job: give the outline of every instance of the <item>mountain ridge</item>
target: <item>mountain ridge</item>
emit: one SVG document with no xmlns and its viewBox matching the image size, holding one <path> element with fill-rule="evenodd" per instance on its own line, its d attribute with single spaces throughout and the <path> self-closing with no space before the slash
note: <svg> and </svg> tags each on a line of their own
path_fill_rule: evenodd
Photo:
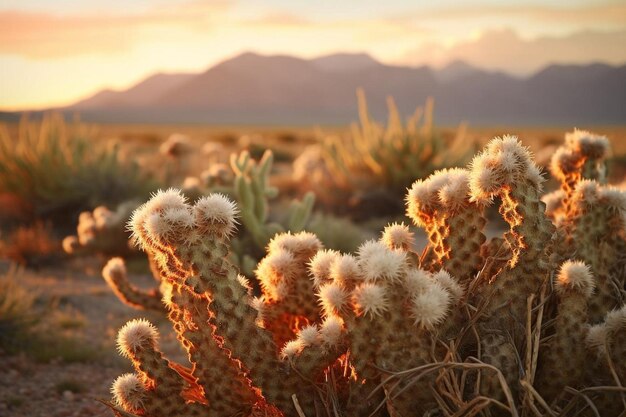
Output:
<svg viewBox="0 0 626 417">
<path fill-rule="evenodd" d="M 435 97 L 437 121 L 447 124 L 466 120 L 474 124 L 626 124 L 626 65 L 616 67 L 604 64 L 576 65 L 551 65 L 525 78 L 479 68 L 462 61 L 455 61 L 442 68 L 397 66 L 381 63 L 365 53 L 337 53 L 311 59 L 305 59 L 287 55 L 265 55 L 247 52 L 223 61 L 199 73 L 155 74 L 123 91 L 104 90 L 74 104 L 57 110 L 68 112 L 80 112 L 85 120 L 107 122 L 233 123 L 296 124 L 344 124 L 356 119 L 355 89 L 363 88 L 367 94 L 370 112 L 377 119 L 386 120 L 386 96 L 393 96 L 402 114 L 409 114 L 428 97 Z"/>
</svg>

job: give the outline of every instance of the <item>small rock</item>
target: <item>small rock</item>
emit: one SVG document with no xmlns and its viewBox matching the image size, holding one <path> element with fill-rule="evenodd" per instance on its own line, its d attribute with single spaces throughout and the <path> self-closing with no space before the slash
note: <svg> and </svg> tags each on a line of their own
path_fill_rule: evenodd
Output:
<svg viewBox="0 0 626 417">
<path fill-rule="evenodd" d="M 72 401 L 74 398 L 74 393 L 68 390 L 65 390 L 62 395 L 64 400 L 68 401 Z"/>
</svg>

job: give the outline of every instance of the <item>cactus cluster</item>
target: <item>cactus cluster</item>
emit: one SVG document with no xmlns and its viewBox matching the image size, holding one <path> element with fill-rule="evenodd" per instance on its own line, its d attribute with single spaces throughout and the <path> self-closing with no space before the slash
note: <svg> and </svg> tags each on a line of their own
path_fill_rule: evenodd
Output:
<svg viewBox="0 0 626 417">
<path fill-rule="evenodd" d="M 79 216 L 76 234 L 65 237 L 62 244 L 64 251 L 69 254 L 93 254 L 116 255 L 124 255 L 130 253 L 131 249 L 125 227 L 128 218 L 138 204 L 133 201 L 120 204 L 114 212 L 103 206 L 96 207 L 93 212 L 89 211 L 82 212 Z"/>
<path fill-rule="evenodd" d="M 273 158 L 272 151 L 267 151 L 258 163 L 252 159 L 246 150 L 238 154 L 231 154 L 231 175 L 234 174 L 229 187 L 216 187 L 226 193 L 235 195 L 241 214 L 242 225 L 240 234 L 230 242 L 231 250 L 228 255 L 231 262 L 238 266 L 241 272 L 247 276 L 253 276 L 259 259 L 263 257 L 265 247 L 275 233 L 283 232 L 284 228 L 280 223 L 268 221 L 269 200 L 278 195 L 278 190 L 268 185 Z M 158 269 L 153 252 L 147 251 L 150 266 L 158 285 L 151 290 L 145 291 L 135 286 L 129 281 L 123 259 L 118 257 L 111 259 L 103 271 L 103 277 L 116 295 L 125 303 L 137 309 L 163 311 L 164 307 L 160 301 L 163 293 L 163 278 Z M 315 197 L 311 192 L 302 200 L 293 201 L 288 214 L 288 229 L 294 231 L 302 230 L 309 220 Z M 192 196 L 200 199 L 204 193 L 196 183 L 196 191 L 190 194 L 184 186 L 182 192 L 188 198 Z M 67 237 L 68 242 L 75 238 Z M 128 214 L 123 218 L 128 220 Z"/>
<path fill-rule="evenodd" d="M 237 220 L 237 206 L 222 195 L 214 194 L 190 204 L 175 190 L 158 193 L 134 213 L 131 221 L 135 242 L 153 258 L 162 280 L 164 306 L 190 362 L 186 365 L 170 362 L 158 349 L 156 329 L 144 320 L 130 321 L 118 334 L 119 351 L 131 360 L 136 372 L 119 377 L 113 385 L 113 410 L 121 416 L 224 416 L 229 415 L 338 416 L 506 415 L 617 416 L 626 412 L 626 308 L 623 303 L 626 273 L 623 251 L 626 235 L 626 193 L 599 183 L 606 140 L 579 131 L 566 140 L 567 163 L 553 162 L 553 171 L 563 184 L 559 202 L 548 211 L 542 199 L 544 179 L 529 153 L 515 137 L 494 138 L 466 169 L 442 170 L 414 183 L 406 196 L 407 216 L 428 234 L 428 246 L 417 252 L 413 233 L 406 225 L 395 223 L 386 227 L 379 239 L 364 242 L 354 255 L 326 249 L 310 232 L 279 233 L 268 243 L 268 253 L 255 270 L 262 290 L 258 296 L 229 260 L 229 241 Z M 487 240 L 485 231 L 490 225 L 485 210 L 495 204 L 508 228 L 502 235 Z"/>
<path fill-rule="evenodd" d="M 285 230 L 300 231 L 309 222 L 315 199 L 314 193 L 307 193 L 302 200 L 293 200 L 285 219 L 278 221 L 269 221 L 269 210 L 270 200 L 278 196 L 278 190 L 268 184 L 273 160 L 272 150 L 267 150 L 260 161 L 254 161 L 247 150 L 231 156 L 230 166 L 220 163 L 214 163 L 198 177 L 186 177 L 181 186 L 182 191 L 188 198 L 195 200 L 211 192 L 220 192 L 235 197 L 242 212 L 242 221 L 243 225 L 240 235 L 232 242 L 233 250 L 231 256 L 233 260 L 247 275 L 251 276 L 258 260 L 263 256 L 265 246 L 274 234 Z M 97 254 L 112 256 L 123 256 L 131 253 L 132 245 L 128 245 L 128 234 L 126 228 L 126 222 L 139 203 L 132 200 L 121 204 L 113 211 L 101 205 L 94 210 L 81 213 L 78 220 L 76 235 L 67 236 L 62 243 L 66 253 L 74 255 Z M 188 141 L 178 135 L 173 136 L 163 144 L 162 149 L 188 148 Z M 221 151 L 221 144 L 209 142 L 204 150 L 214 152 Z M 182 151 L 172 151 L 176 155 L 186 153 Z"/>
</svg>

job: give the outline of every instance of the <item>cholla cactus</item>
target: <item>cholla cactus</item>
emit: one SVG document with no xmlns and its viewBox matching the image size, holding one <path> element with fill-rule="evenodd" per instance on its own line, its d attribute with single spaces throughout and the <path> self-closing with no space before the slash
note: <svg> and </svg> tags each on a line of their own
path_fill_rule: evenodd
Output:
<svg viewBox="0 0 626 417">
<path fill-rule="evenodd" d="M 295 414 L 294 394 L 304 410 L 312 410 L 311 396 L 305 395 L 307 387 L 297 374 L 288 372 L 288 366 L 280 360 L 279 351 L 267 330 L 257 325 L 258 311 L 253 308 L 254 303 L 248 289 L 228 260 L 228 239 L 235 227 L 236 208 L 226 197 L 217 194 L 201 199 L 191 207 L 177 191 L 159 192 L 147 203 L 135 211 L 131 220 L 135 240 L 147 251 L 153 254 L 163 278 L 171 287 L 164 297 L 179 338 L 188 351 L 193 366 L 189 376 L 185 368 L 165 361 L 155 347 L 154 336 L 137 348 L 128 346 L 125 329 L 121 330 L 119 341 L 122 351 L 131 357 L 137 371 L 146 373 L 146 369 L 156 366 L 155 375 L 144 374 L 143 381 L 151 396 L 158 397 L 177 395 L 176 404 L 186 404 L 183 408 L 169 409 L 163 414 L 157 414 L 158 407 L 145 411 L 149 415 L 194 415 L 196 409 L 202 409 L 208 415 L 221 415 L 224 400 L 239 408 L 236 413 L 248 413 L 255 407 L 266 408 L 257 390 L 245 389 L 247 380 L 262 390 L 263 397 L 287 413 Z M 239 387 L 237 400 L 229 401 L 213 394 L 217 391 L 221 395 L 232 390 L 233 385 Z M 185 381 L 193 381 L 201 387 L 192 389 L 193 395 L 185 395 Z M 228 364 L 230 371 L 226 374 L 213 367 L 215 362 Z M 206 344 L 212 346 L 211 352 L 203 353 L 198 351 Z M 139 355 L 144 349 L 149 351 L 147 356 Z M 314 372 L 308 376 L 316 379 Z M 124 407 L 124 401 L 116 401 Z"/>
<path fill-rule="evenodd" d="M 191 143 L 188 136 L 178 133 L 174 133 L 165 141 L 160 145 L 159 150 L 161 154 L 168 158 L 169 163 L 165 166 L 164 177 L 166 183 L 172 183 L 176 180 L 181 180 L 185 172 L 185 163 L 193 150 Z"/>
<path fill-rule="evenodd" d="M 77 229 L 77 235 L 67 236 L 63 241 L 63 247 L 66 253 L 71 254 L 85 254 L 83 253 L 110 255 L 124 255 L 131 252 L 128 235 L 125 229 L 126 222 L 132 212 L 138 205 L 138 203 L 131 201 L 119 205 L 114 212 L 103 206 L 99 206 L 91 212 L 87 211 L 80 214 Z"/>
<path fill-rule="evenodd" d="M 549 211 L 557 219 L 562 217 L 567 218 L 570 213 L 570 204 L 577 184 L 583 179 L 594 180 L 601 184 L 606 183 L 606 167 L 604 163 L 610 149 L 610 144 L 606 137 L 593 134 L 587 131 L 579 130 L 574 130 L 574 132 L 566 134 L 564 146 L 560 147 L 553 156 L 550 165 L 551 172 L 561 183 L 561 194 L 554 194 L 550 197 L 553 208 Z M 557 208 L 557 195 L 561 197 Z"/>
<path fill-rule="evenodd" d="M 221 187 L 227 192 L 240 196 L 240 209 L 245 213 L 241 235 L 230 243 L 234 250 L 229 255 L 231 260 L 238 265 L 246 276 L 252 276 L 266 244 L 265 238 L 276 232 L 284 230 L 283 225 L 276 223 L 267 223 L 269 198 L 275 196 L 277 189 L 268 186 L 272 160 L 272 153 L 268 150 L 258 165 L 250 157 L 248 152 L 244 151 L 239 155 L 232 154 L 232 170 L 223 164 L 219 169 L 228 170 L 229 174 L 222 179 L 230 179 L 230 187 Z M 116 295 L 125 303 L 135 308 L 153 310 L 163 310 L 159 302 L 153 302 L 162 298 L 162 282 L 160 274 L 155 269 L 155 259 L 149 251 L 148 256 L 153 275 L 160 286 L 147 292 L 141 291 L 129 283 L 125 274 L 117 274 L 115 279 L 111 279 L 110 269 L 104 267 L 103 276 Z M 309 219 L 314 201 L 314 194 L 309 194 L 301 201 L 293 201 L 288 216 L 288 228 L 293 231 L 298 231 L 304 228 Z M 103 239 L 95 239 L 93 230 L 98 222 L 94 222 L 93 217 L 88 213 L 81 216 L 81 223 L 79 223 L 79 236 L 101 244 L 108 243 Z M 184 180 L 182 190 L 185 196 L 191 200 L 196 200 L 202 197 L 205 192 L 198 178 L 189 177 Z M 108 220 L 105 224 L 113 223 L 117 228 L 116 232 L 123 235 L 127 241 L 124 225 L 133 210 L 138 204 L 125 205 L 131 210 L 119 208 L 114 221 Z M 70 251 L 79 247 L 78 239 L 69 236 L 64 243 Z M 94 213 L 109 213 L 103 208 L 99 208 Z M 284 333 L 289 337 L 293 336 L 293 331 Z M 112 264 L 121 264 L 122 260 L 117 260 Z M 238 174 L 233 180 L 233 170 Z M 261 283 L 264 277 L 259 276 Z M 80 233 L 83 229 L 89 231 Z M 298 263 L 304 262 L 301 258 Z M 269 300 L 266 294 L 265 299 Z"/>
<path fill-rule="evenodd" d="M 470 183 L 471 200 L 479 204 L 489 204 L 498 196 L 500 203 L 500 213 L 510 228 L 504 235 L 508 261 L 492 276 L 480 282 L 481 288 L 478 296 L 485 309 L 481 318 L 481 340 L 484 361 L 501 369 L 512 389 L 517 389 L 519 362 L 513 353 L 520 350 L 524 341 L 522 337 L 527 315 L 527 299 L 531 296 L 538 296 L 542 286 L 547 284 L 554 266 L 550 260 L 554 227 L 544 214 L 545 208 L 540 199 L 542 179 L 539 169 L 534 164 L 527 149 L 521 146 L 515 137 L 506 137 L 493 139 L 484 151 L 473 159 Z M 483 388 L 494 396 L 499 389 L 499 382 L 489 374 L 483 381 Z"/>
<path fill-rule="evenodd" d="M 586 340 L 589 361 L 592 365 L 587 368 L 587 376 L 593 385 L 602 386 L 614 386 L 623 387 L 626 380 L 626 367 L 623 359 L 626 355 L 626 305 L 620 309 L 611 311 L 606 317 L 605 321 L 590 328 Z M 626 407 L 623 391 L 612 391 L 600 392 L 600 397 L 596 402 L 603 415 L 620 416 L 624 414 Z"/>
<path fill-rule="evenodd" d="M 572 195 L 570 206 L 570 215 L 560 224 L 567 237 L 565 244 L 582 260 L 588 263 L 591 267 L 596 280 L 597 290 L 592 296 L 590 303 L 591 320 L 595 323 L 602 321 L 607 313 L 623 304 L 624 276 L 619 277 L 619 271 L 623 266 L 623 260 L 620 254 L 624 247 L 624 237 L 625 223 L 624 212 L 626 208 L 626 193 L 610 187 L 599 185 L 596 181 L 582 180 L 576 186 Z"/>
<path fill-rule="evenodd" d="M 262 296 L 254 297 L 248 283 L 228 261 L 229 237 L 234 232 L 237 208 L 222 195 L 210 195 L 190 205 L 175 191 L 160 192 L 134 213 L 131 223 L 136 241 L 152 256 L 163 281 L 163 298 L 178 337 L 187 351 L 191 367 L 167 361 L 157 349 L 155 328 L 143 321 L 132 322 L 119 332 L 120 351 L 132 360 L 136 373 L 120 377 L 113 386 L 118 414 L 151 416 L 224 415 L 307 415 L 383 416 L 408 417 L 419 415 L 623 415 L 626 373 L 626 309 L 620 296 L 624 291 L 624 269 L 617 250 L 624 247 L 626 193 L 581 178 L 572 184 L 567 216 L 556 227 L 547 216 L 541 199 L 543 178 L 528 152 L 514 137 L 495 138 L 473 161 L 469 170 L 456 169 L 439 172 L 414 184 L 407 196 L 407 212 L 417 226 L 425 228 L 430 238 L 426 250 L 418 255 L 411 230 L 403 224 L 389 224 L 378 240 L 363 242 L 355 255 L 328 250 L 311 233 L 279 234 L 270 241 L 267 254 L 256 270 L 262 285 Z M 503 236 L 485 241 L 483 208 L 495 201 L 508 228 Z"/>
<path fill-rule="evenodd" d="M 547 342 L 545 347 L 540 354 L 540 372 L 537 378 L 538 388 L 546 400 L 551 401 L 559 395 L 566 386 L 580 386 L 585 376 L 584 369 L 579 365 L 585 362 L 587 352 L 585 348 L 585 342 L 588 331 L 588 320 L 587 303 L 594 291 L 595 284 L 589 266 L 579 261 L 567 261 L 561 266 L 554 285 L 558 301 L 558 309 L 554 324 L 555 332 L 553 337 Z M 563 362 L 564 356 L 572 359 Z"/>
<path fill-rule="evenodd" d="M 283 226 L 274 222 L 268 223 L 268 200 L 274 198 L 278 195 L 278 189 L 269 185 L 269 177 L 273 161 L 273 153 L 268 149 L 258 163 L 251 159 L 249 152 L 243 151 L 239 155 L 231 154 L 231 167 L 235 174 L 234 189 L 237 200 L 241 209 L 241 220 L 247 231 L 259 247 L 263 248 L 276 233 L 284 232 Z M 287 228 L 292 232 L 298 232 L 303 229 L 310 216 L 315 198 L 314 193 L 307 193 L 301 202 L 294 203 L 288 216 Z"/>
<path fill-rule="evenodd" d="M 293 170 L 292 177 L 294 181 L 299 184 L 304 184 L 310 188 L 319 189 L 333 187 L 335 179 L 332 171 L 328 166 L 324 157 L 323 149 L 318 145 L 308 145 L 293 162 Z"/>
<path fill-rule="evenodd" d="M 576 253 L 577 257 L 590 265 L 596 280 L 597 290 L 592 296 L 590 302 L 591 321 L 595 323 L 602 321 L 607 313 L 623 304 L 624 276 L 618 276 L 622 271 L 624 262 L 620 254 L 624 248 L 624 218 L 623 213 L 626 208 L 626 195 L 623 191 L 606 185 L 606 169 L 604 161 L 609 151 L 609 143 L 606 137 L 595 135 L 585 131 L 577 131 L 567 134 L 565 146 L 560 148 L 554 156 L 551 165 L 552 173 L 561 181 L 561 192 L 550 196 L 548 200 L 551 206 L 549 211 L 559 228 L 559 233 L 565 241 L 560 253 L 561 257 L 566 257 L 568 253 Z"/>
</svg>

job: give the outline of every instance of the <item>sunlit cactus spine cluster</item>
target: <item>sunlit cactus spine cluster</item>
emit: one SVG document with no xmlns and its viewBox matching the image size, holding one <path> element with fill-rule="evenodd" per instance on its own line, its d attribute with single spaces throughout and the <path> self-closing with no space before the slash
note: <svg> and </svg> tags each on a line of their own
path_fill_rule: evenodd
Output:
<svg viewBox="0 0 626 417">
<path fill-rule="evenodd" d="M 189 204 L 176 190 L 160 192 L 135 212 L 131 221 L 135 242 L 153 258 L 162 280 L 163 301 L 180 342 L 188 353 L 189 365 L 167 361 L 158 349 L 156 329 L 144 320 L 131 321 L 118 333 L 119 350 L 134 363 L 135 373 L 118 377 L 113 386 L 115 411 L 120 415 L 167 416 L 281 415 L 288 416 L 415 416 L 430 415 L 619 416 L 626 412 L 626 308 L 623 301 L 626 273 L 624 256 L 626 192 L 604 185 L 608 140 L 577 130 L 555 155 L 551 169 L 563 188 L 542 202 L 544 178 L 527 149 L 514 137 L 494 138 L 466 169 L 442 170 L 412 185 L 406 199 L 408 217 L 429 236 L 427 247 L 416 250 L 414 233 L 404 224 L 389 224 L 378 240 L 365 241 L 354 255 L 325 249 L 316 237 L 308 232 L 278 234 L 268 243 L 268 253 L 255 270 L 262 292 L 254 295 L 248 283 L 228 259 L 229 241 L 237 220 L 237 206 L 218 193 Z M 501 236 L 486 239 L 491 222 L 486 213 L 493 204 L 508 227 Z"/>
</svg>

